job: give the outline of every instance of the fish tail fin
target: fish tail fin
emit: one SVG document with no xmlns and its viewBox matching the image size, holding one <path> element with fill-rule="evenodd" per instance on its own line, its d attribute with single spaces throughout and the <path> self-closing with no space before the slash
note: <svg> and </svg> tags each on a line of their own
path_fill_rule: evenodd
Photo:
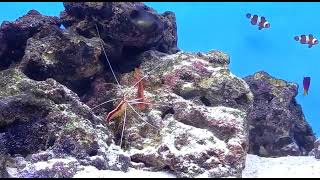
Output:
<svg viewBox="0 0 320 180">
<path fill-rule="evenodd" d="M 295 36 L 294 39 L 297 41 L 299 41 L 299 36 Z"/>
<path fill-rule="evenodd" d="M 247 18 L 250 18 L 251 16 L 250 12 L 249 14 L 248 12 L 246 15 Z"/>
<path fill-rule="evenodd" d="M 302 95 L 306 96 L 308 93 L 308 92 L 305 88 L 304 90 L 304 94 Z"/>
</svg>

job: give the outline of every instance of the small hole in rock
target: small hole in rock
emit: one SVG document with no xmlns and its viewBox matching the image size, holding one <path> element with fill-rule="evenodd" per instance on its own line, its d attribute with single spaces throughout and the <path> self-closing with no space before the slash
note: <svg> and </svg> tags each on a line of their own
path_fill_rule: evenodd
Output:
<svg viewBox="0 0 320 180">
<path fill-rule="evenodd" d="M 162 170 L 168 172 L 173 173 L 174 171 L 167 165 L 165 165 Z"/>
<path fill-rule="evenodd" d="M 201 98 L 200 96 L 200 101 L 206 106 L 211 106 L 212 105 L 209 100 L 210 99 L 205 98 L 207 97 L 202 96 Z"/>
<path fill-rule="evenodd" d="M 174 114 L 175 112 L 173 108 L 172 107 L 168 109 L 161 115 L 162 120 L 167 114 Z"/>
<path fill-rule="evenodd" d="M 137 10 L 133 10 L 130 15 L 130 17 L 134 19 L 138 17 L 139 13 L 139 11 Z"/>
<path fill-rule="evenodd" d="M 46 148 L 52 147 L 54 144 L 56 140 L 54 136 L 50 136 L 48 140 L 47 146 L 49 146 Z"/>
<path fill-rule="evenodd" d="M 248 103 L 249 100 L 246 94 L 244 94 L 242 95 L 235 99 L 235 101 L 238 103 L 236 104 L 243 105 L 249 104 Z"/>
<path fill-rule="evenodd" d="M 95 156 L 99 153 L 98 152 L 97 150 L 94 150 L 90 151 L 88 155 L 91 156 Z"/>
<path fill-rule="evenodd" d="M 145 49 L 136 47 L 134 46 L 124 46 L 122 50 L 123 57 L 134 57 L 138 55 L 144 51 L 145 51 Z"/>
<path fill-rule="evenodd" d="M 49 78 L 48 74 L 51 74 L 47 72 L 47 69 L 46 69 L 40 65 L 34 62 L 30 62 L 25 68 L 23 71 L 25 75 L 29 77 L 31 79 L 38 81 L 43 81 L 47 79 L 48 78 Z"/>
<path fill-rule="evenodd" d="M 253 154 L 257 155 L 258 153 L 259 155 L 259 150 L 260 148 L 258 144 L 254 144 L 252 147 L 252 150 Z"/>
<path fill-rule="evenodd" d="M 84 79 L 73 81 L 69 81 L 67 85 L 66 83 L 65 85 L 74 92 L 80 97 L 82 96 L 90 90 L 91 86 L 91 84 L 93 80 L 93 79 L 89 77 Z"/>
</svg>

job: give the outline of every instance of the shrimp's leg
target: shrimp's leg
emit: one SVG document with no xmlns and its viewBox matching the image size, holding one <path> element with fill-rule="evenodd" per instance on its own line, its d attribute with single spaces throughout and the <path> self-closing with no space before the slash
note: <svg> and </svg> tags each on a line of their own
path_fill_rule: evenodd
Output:
<svg viewBox="0 0 320 180">
<path fill-rule="evenodd" d="M 142 116 L 132 107 L 133 106 L 128 103 L 129 107 L 138 115 L 140 119 L 148 124 L 157 130 L 159 130 L 159 128 L 151 124 L 142 118 Z"/>
<path fill-rule="evenodd" d="M 112 99 L 104 102 L 90 109 L 92 109 L 92 110 L 100 106 L 109 102 L 112 102 L 120 99 L 122 98 L 115 98 L 117 99 Z"/>
<path fill-rule="evenodd" d="M 170 105 L 166 105 L 153 103 L 145 102 L 134 101 L 130 101 L 131 106 L 132 105 L 139 104 L 145 104 L 153 106 L 153 105 L 167 107 L 172 107 Z"/>
<path fill-rule="evenodd" d="M 120 143 L 120 149 L 122 145 L 122 141 L 125 127 L 126 119 L 126 109 L 125 107 L 124 114 L 123 127 L 122 129 Z"/>
<path fill-rule="evenodd" d="M 134 74 L 135 78 L 138 83 L 137 86 L 138 84 L 137 98 L 140 99 L 141 102 L 144 102 L 144 87 L 143 82 L 141 78 L 141 72 L 139 68 L 135 68 Z M 144 110 L 146 108 L 145 104 L 141 103 L 137 104 L 137 106 L 140 110 Z"/>
</svg>

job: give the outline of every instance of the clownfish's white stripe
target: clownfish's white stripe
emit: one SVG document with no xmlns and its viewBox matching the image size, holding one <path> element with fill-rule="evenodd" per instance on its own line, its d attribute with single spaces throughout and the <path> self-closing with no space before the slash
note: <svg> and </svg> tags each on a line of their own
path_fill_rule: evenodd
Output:
<svg viewBox="0 0 320 180">
<path fill-rule="evenodd" d="M 309 39 L 310 41 L 309 36 L 306 35 L 305 38 L 306 36 L 306 43 L 309 43 Z"/>
<path fill-rule="evenodd" d="M 258 25 L 261 21 L 261 17 L 259 15 L 257 19 L 257 23 Z"/>
<path fill-rule="evenodd" d="M 265 23 L 264 21 L 263 27 L 266 27 L 267 23 L 268 25 L 269 23 L 267 20 Z"/>
<path fill-rule="evenodd" d="M 314 43 L 318 40 L 314 38 L 312 41 L 312 44 L 316 44 Z"/>
</svg>

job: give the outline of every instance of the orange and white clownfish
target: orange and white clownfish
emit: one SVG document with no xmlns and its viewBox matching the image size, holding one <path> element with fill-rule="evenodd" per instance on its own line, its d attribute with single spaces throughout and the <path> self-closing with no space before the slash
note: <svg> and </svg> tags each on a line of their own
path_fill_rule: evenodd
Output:
<svg viewBox="0 0 320 180">
<path fill-rule="evenodd" d="M 248 18 L 251 20 L 251 24 L 254 25 L 258 25 L 259 29 L 260 30 L 264 28 L 270 28 L 270 23 L 267 21 L 266 20 L 264 16 L 253 15 L 249 13 L 247 13 L 246 16 Z"/>
<path fill-rule="evenodd" d="M 296 36 L 293 38 L 297 41 L 300 41 L 301 44 L 309 44 L 308 47 L 310 48 L 314 45 L 318 44 L 318 40 L 311 34 L 307 35 L 309 36 L 304 35 Z"/>
</svg>

